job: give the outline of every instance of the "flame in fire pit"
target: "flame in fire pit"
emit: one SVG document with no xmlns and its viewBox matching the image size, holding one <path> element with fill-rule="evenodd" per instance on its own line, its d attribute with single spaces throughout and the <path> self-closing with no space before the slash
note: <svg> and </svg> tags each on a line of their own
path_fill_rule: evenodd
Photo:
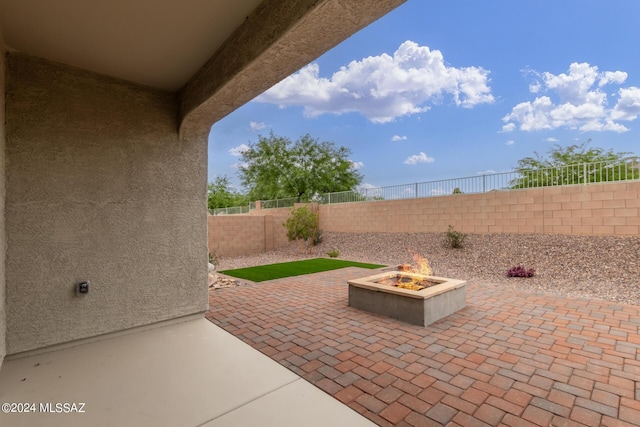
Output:
<svg viewBox="0 0 640 427">
<path fill-rule="evenodd" d="M 425 276 L 432 276 L 432 270 L 427 259 L 416 253 L 409 251 L 412 255 L 415 264 L 414 266 L 406 264 L 399 266 L 399 271 L 407 271 Z M 423 280 L 421 277 L 406 276 L 399 275 L 395 286 L 399 288 L 414 290 L 418 291 L 424 289 Z"/>
<path fill-rule="evenodd" d="M 416 263 L 416 267 L 413 268 L 413 272 L 427 276 L 432 276 L 432 270 L 427 259 L 416 253 L 412 253 L 412 257 L 415 263 Z"/>
</svg>

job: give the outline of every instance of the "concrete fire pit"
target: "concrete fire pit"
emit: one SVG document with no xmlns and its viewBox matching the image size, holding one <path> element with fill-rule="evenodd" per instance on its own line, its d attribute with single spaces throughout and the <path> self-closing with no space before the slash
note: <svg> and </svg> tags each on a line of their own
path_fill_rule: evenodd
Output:
<svg viewBox="0 0 640 427">
<path fill-rule="evenodd" d="M 415 273 L 394 271 L 390 271 L 349 281 L 349 306 L 396 319 L 417 325 L 426 326 L 459 310 L 466 306 L 466 281 L 457 280 L 433 276 L 426 276 Z M 420 290 L 404 289 L 391 284 L 409 278 L 414 279 L 424 284 L 425 288 Z"/>
</svg>

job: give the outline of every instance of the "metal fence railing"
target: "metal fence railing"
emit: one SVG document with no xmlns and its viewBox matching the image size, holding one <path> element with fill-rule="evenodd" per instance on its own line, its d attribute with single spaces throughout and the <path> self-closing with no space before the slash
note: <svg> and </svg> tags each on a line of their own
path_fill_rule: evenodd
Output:
<svg viewBox="0 0 640 427">
<path fill-rule="evenodd" d="M 475 176 L 383 187 L 363 188 L 352 191 L 322 194 L 318 200 L 323 204 L 415 198 L 419 198 L 466 193 L 468 194 L 552 186 L 584 184 L 602 182 L 640 180 L 640 162 L 636 157 L 619 163 L 604 162 L 588 163 L 532 170 L 517 170 L 503 173 L 483 174 Z"/>
<path fill-rule="evenodd" d="M 246 206 L 229 207 L 223 208 L 209 209 L 208 211 L 210 215 L 226 215 L 237 214 L 248 213 L 250 210 L 250 206 L 248 205 Z M 255 204 L 254 207 L 255 209 Z"/>
<path fill-rule="evenodd" d="M 277 208 L 288 207 L 293 207 L 298 200 L 297 198 L 286 198 L 282 199 L 279 199 L 262 201 L 262 208 L 265 209 Z"/>
<path fill-rule="evenodd" d="M 616 163 L 606 162 L 586 163 L 556 168 L 552 168 L 516 171 L 520 175 L 510 183 L 512 189 L 550 186 L 584 184 L 603 182 L 635 180 L 640 179 L 640 162 L 638 158 L 633 158 L 626 161 Z"/>
<path fill-rule="evenodd" d="M 318 195 L 312 199 L 322 204 L 344 203 L 429 197 L 467 193 L 468 194 L 552 186 L 586 184 L 602 182 L 640 180 L 640 158 L 634 157 L 616 163 L 608 162 L 587 163 L 548 168 L 515 170 L 510 172 L 487 174 L 458 178 L 415 183 L 382 187 L 373 187 L 361 188 L 351 191 L 328 193 Z M 271 200 L 262 201 L 262 208 L 266 209 L 293 206 L 297 198 Z M 251 209 L 256 208 L 254 203 Z"/>
</svg>

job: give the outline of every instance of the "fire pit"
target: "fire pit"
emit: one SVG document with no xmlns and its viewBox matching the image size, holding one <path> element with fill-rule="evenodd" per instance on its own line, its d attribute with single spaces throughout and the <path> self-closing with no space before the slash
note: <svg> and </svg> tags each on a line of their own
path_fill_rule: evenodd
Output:
<svg viewBox="0 0 640 427">
<path fill-rule="evenodd" d="M 348 281 L 349 287 L 349 305 L 356 308 L 386 316 L 417 325 L 426 326 L 457 311 L 466 306 L 466 282 L 426 274 L 407 271 L 389 271 L 374 275 Z M 427 269 L 422 272 L 431 273 L 427 263 Z M 398 270 L 406 270 L 406 266 L 400 266 Z"/>
</svg>

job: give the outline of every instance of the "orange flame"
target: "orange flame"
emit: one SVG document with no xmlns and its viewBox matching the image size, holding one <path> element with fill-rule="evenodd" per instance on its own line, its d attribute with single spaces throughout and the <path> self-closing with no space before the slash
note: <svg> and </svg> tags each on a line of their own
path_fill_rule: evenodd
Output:
<svg viewBox="0 0 640 427">
<path fill-rule="evenodd" d="M 412 257 L 417 266 L 413 270 L 413 272 L 421 274 L 427 276 L 432 276 L 432 270 L 427 259 L 416 253 L 413 253 Z"/>
<path fill-rule="evenodd" d="M 432 270 L 427 259 L 416 253 L 409 251 L 412 255 L 415 265 L 411 265 L 410 271 L 424 276 L 432 276 Z M 400 288 L 413 290 L 417 291 L 426 288 L 422 283 L 423 279 L 419 277 L 407 276 L 399 276 L 397 281 L 396 286 Z"/>
</svg>

